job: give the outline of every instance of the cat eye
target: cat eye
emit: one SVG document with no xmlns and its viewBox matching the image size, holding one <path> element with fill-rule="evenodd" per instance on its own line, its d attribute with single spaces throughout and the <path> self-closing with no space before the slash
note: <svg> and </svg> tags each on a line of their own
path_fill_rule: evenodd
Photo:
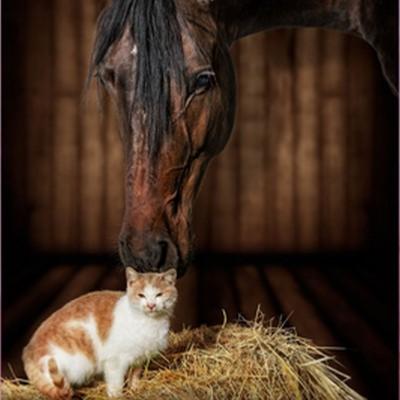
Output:
<svg viewBox="0 0 400 400">
<path fill-rule="evenodd" d="M 157 292 L 156 297 L 161 297 L 162 295 L 162 293 L 158 293 Z"/>
<path fill-rule="evenodd" d="M 143 298 L 146 296 L 144 294 L 140 293 L 138 295 L 139 297 Z"/>
</svg>

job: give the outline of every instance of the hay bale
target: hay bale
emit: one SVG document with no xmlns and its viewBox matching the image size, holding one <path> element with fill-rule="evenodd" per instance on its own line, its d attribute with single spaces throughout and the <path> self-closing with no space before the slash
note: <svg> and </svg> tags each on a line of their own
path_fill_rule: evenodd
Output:
<svg viewBox="0 0 400 400">
<path fill-rule="evenodd" d="M 294 329 L 265 325 L 262 313 L 258 311 L 255 320 L 250 322 L 241 320 L 236 323 L 225 323 L 221 326 L 211 327 L 204 326 L 196 329 L 186 329 L 179 333 L 171 333 L 169 349 L 146 366 L 143 377 L 138 387 L 133 391 L 126 390 L 124 398 L 142 400 L 177 399 L 211 399 L 314 400 L 360 400 L 364 399 L 346 385 L 347 376 L 333 368 L 334 357 L 324 349 L 315 346 L 312 342 L 297 335 Z M 1 391 L 3 399 L 36 400 L 43 399 L 32 386 L 16 381 L 3 380 Z M 84 400 L 107 400 L 104 384 L 99 383 L 92 387 L 78 390 Z"/>
</svg>

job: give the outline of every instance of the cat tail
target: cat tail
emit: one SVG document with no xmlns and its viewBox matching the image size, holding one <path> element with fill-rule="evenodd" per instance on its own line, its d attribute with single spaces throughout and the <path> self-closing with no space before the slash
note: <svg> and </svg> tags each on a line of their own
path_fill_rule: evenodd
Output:
<svg viewBox="0 0 400 400">
<path fill-rule="evenodd" d="M 72 399 L 73 392 L 68 382 L 62 374 L 57 365 L 56 360 L 52 357 L 41 358 L 42 362 L 39 362 L 30 357 L 29 351 L 24 350 L 23 356 L 24 368 L 30 382 L 43 394 L 54 400 L 68 400 Z"/>
</svg>

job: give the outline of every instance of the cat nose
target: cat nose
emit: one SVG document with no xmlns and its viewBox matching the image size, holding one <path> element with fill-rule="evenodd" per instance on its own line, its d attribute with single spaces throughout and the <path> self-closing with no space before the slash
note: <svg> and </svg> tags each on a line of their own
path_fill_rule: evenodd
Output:
<svg viewBox="0 0 400 400">
<path fill-rule="evenodd" d="M 120 235 L 119 248 L 120 257 L 125 266 L 132 266 L 139 271 L 144 272 L 158 272 L 177 265 L 178 257 L 178 253 L 175 245 L 168 237 L 159 235 L 135 235 L 130 232 L 125 232 Z"/>
<path fill-rule="evenodd" d="M 153 310 L 156 306 L 156 304 L 152 303 L 148 303 L 147 306 L 150 310 Z"/>
</svg>

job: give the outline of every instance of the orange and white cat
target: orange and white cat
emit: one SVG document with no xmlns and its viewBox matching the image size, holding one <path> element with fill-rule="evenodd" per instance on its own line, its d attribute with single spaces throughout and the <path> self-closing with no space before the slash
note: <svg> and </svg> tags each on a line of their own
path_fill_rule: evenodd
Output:
<svg viewBox="0 0 400 400">
<path fill-rule="evenodd" d="M 23 359 L 25 370 L 30 381 L 44 394 L 53 399 L 65 400 L 73 398 L 72 386 L 79 386 L 98 375 L 103 375 L 106 383 L 107 392 L 110 397 L 116 397 L 121 395 L 127 371 L 131 365 L 135 367 L 132 384 L 137 383 L 143 363 L 153 355 L 166 348 L 171 315 L 177 299 L 176 280 L 176 271 L 172 269 L 162 273 L 139 273 L 130 267 L 126 268 L 127 292 L 105 291 L 93 292 L 75 299 L 54 313 L 40 325 L 23 352 Z"/>
</svg>

